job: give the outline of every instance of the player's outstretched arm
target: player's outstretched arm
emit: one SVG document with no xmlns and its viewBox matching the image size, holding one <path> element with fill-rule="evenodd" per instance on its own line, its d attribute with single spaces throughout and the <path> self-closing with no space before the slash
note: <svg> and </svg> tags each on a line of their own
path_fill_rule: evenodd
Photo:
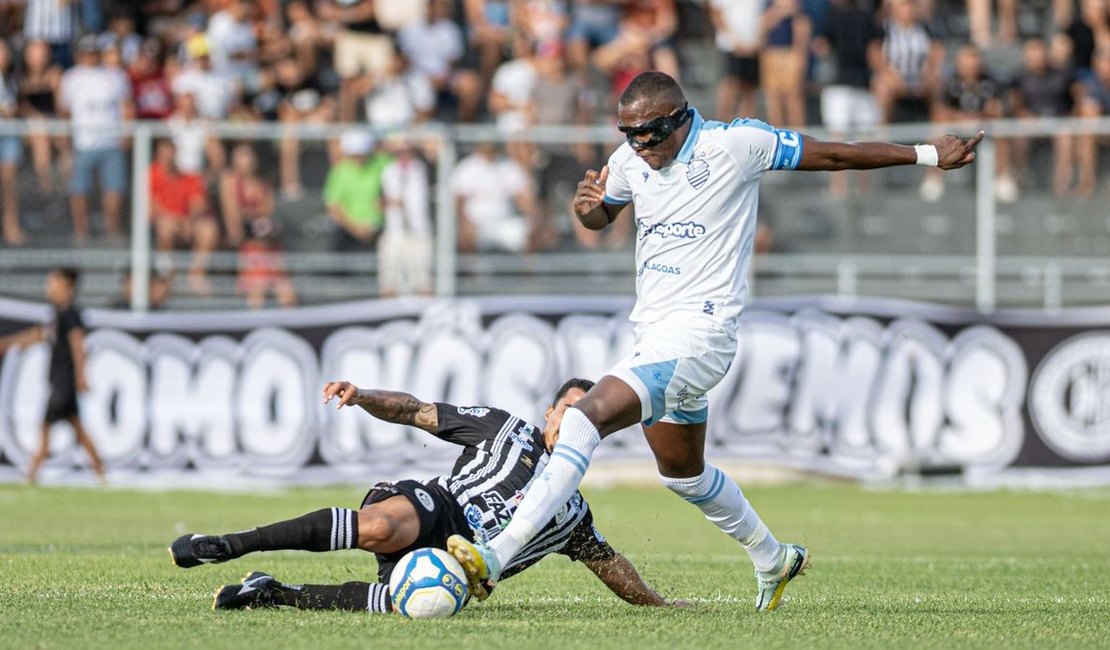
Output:
<svg viewBox="0 0 1110 650">
<path fill-rule="evenodd" d="M 46 329 L 41 326 L 33 326 L 7 336 L 0 337 L 0 354 L 3 354 L 9 348 L 15 346 L 24 347 L 36 343 L 45 339 L 46 335 Z"/>
<path fill-rule="evenodd" d="M 367 389 L 361 389 L 349 381 L 331 381 L 326 384 L 323 390 L 324 404 L 328 404 L 333 398 L 337 399 L 336 408 L 356 405 L 377 418 L 393 423 L 414 426 L 435 434 L 439 425 L 436 404 L 423 402 L 409 394 L 401 392 Z"/>
<path fill-rule="evenodd" d="M 609 170 L 606 165 L 600 173 L 590 169 L 586 172 L 583 180 L 579 182 L 572 203 L 572 210 L 575 216 L 582 225 L 591 230 L 601 230 L 614 221 L 625 206 L 609 204 L 604 201 L 606 184 Z"/>
<path fill-rule="evenodd" d="M 797 169 L 816 171 L 864 170 L 903 165 L 919 164 L 938 167 L 945 170 L 957 169 L 973 162 L 975 158 L 975 149 L 985 134 L 981 131 L 973 137 L 966 139 L 950 134 L 943 136 L 929 145 L 910 146 L 878 142 L 823 142 L 808 136 L 803 136 L 803 153 Z"/>
<path fill-rule="evenodd" d="M 612 558 L 605 560 L 588 560 L 583 562 L 613 593 L 630 604 L 644 606 L 670 606 L 683 607 L 689 605 L 684 601 L 668 601 L 661 596 L 644 581 L 633 564 L 620 553 L 616 553 Z"/>
</svg>

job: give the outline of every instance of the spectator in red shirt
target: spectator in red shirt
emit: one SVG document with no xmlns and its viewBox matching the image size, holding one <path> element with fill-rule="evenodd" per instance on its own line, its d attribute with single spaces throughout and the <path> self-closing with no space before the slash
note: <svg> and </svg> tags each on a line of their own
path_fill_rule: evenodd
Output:
<svg viewBox="0 0 1110 650">
<path fill-rule="evenodd" d="M 160 43 L 152 39 L 143 44 L 128 68 L 128 75 L 131 82 L 133 101 L 138 119 L 161 120 L 166 118 L 173 112 L 174 102 L 170 87 L 164 73 Z"/>
<path fill-rule="evenodd" d="M 156 146 L 155 160 L 150 169 L 151 217 L 154 225 L 156 246 L 161 251 L 170 251 L 178 245 L 192 246 L 194 253 L 190 267 L 188 280 L 190 289 L 199 294 L 208 293 L 209 289 L 206 273 L 208 257 L 218 242 L 219 228 L 209 211 L 206 191 L 203 179 L 199 174 L 183 174 L 178 168 L 175 160 L 176 148 L 171 140 L 160 140 Z"/>
</svg>

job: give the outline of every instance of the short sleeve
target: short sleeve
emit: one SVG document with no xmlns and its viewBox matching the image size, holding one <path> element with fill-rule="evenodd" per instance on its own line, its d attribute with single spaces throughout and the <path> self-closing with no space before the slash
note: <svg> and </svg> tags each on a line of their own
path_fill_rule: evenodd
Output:
<svg viewBox="0 0 1110 650">
<path fill-rule="evenodd" d="M 797 168 L 802 156 L 803 144 L 801 135 L 795 131 L 776 128 L 762 121 L 751 119 L 738 119 L 724 127 L 726 132 L 722 140 L 742 170 L 744 179 L 753 179 L 770 170 L 792 170 Z"/>
<path fill-rule="evenodd" d="M 586 515 L 572 532 L 567 543 L 559 553 L 569 557 L 572 561 L 584 562 L 603 561 L 610 560 L 615 557 L 616 553 L 597 529 L 593 522 L 592 511 L 587 511 Z"/>
<path fill-rule="evenodd" d="M 75 329 L 84 329 L 84 325 L 80 313 L 77 309 L 69 309 L 59 314 L 58 320 L 60 333 L 66 337 Z"/>
<path fill-rule="evenodd" d="M 608 173 L 605 190 L 604 202 L 613 205 L 624 205 L 630 203 L 633 197 L 631 190 L 623 169 L 623 163 L 628 159 L 623 146 L 610 156 L 608 163 Z"/>
<path fill-rule="evenodd" d="M 466 446 L 474 446 L 496 437 L 505 423 L 511 416 L 503 410 L 485 406 L 459 406 L 443 403 L 436 403 L 438 428 L 433 435 L 445 441 Z"/>
</svg>

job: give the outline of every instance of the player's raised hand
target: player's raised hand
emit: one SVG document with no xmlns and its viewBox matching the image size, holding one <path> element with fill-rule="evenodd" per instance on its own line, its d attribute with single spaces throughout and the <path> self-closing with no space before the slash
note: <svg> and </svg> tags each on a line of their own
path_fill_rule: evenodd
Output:
<svg viewBox="0 0 1110 650">
<path fill-rule="evenodd" d="M 933 143 L 937 150 L 938 158 L 938 167 L 945 170 L 957 169 L 973 162 L 975 158 L 975 149 L 986 133 L 981 130 L 977 135 L 968 139 L 961 138 L 955 135 L 947 134 Z"/>
<path fill-rule="evenodd" d="M 336 408 L 352 405 L 359 392 L 359 388 L 351 382 L 345 381 L 331 381 L 326 384 L 323 390 L 323 400 L 325 405 L 329 403 L 333 398 L 338 398 Z"/>
<path fill-rule="evenodd" d="M 602 205 L 605 194 L 605 184 L 609 171 L 607 165 L 599 172 L 592 170 L 587 171 L 583 180 L 578 183 L 573 203 L 573 209 L 576 215 L 583 216 L 597 209 Z"/>
</svg>

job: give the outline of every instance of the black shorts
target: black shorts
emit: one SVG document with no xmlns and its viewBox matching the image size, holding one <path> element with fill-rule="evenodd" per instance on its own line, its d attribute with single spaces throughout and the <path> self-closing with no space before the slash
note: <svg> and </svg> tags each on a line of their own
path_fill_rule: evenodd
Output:
<svg viewBox="0 0 1110 650">
<path fill-rule="evenodd" d="M 48 402 L 44 419 L 47 424 L 52 424 L 59 421 L 79 417 L 79 408 L 76 387 L 72 381 L 52 383 L 51 393 Z"/>
<path fill-rule="evenodd" d="M 723 66 L 725 70 L 726 76 L 739 79 L 741 81 L 751 85 L 758 86 L 760 77 L 759 72 L 759 62 L 758 57 L 743 57 L 737 56 L 731 53 L 725 52 L 723 55 Z"/>
<path fill-rule="evenodd" d="M 419 532 L 413 544 L 396 552 L 387 554 L 375 554 L 378 562 L 379 582 L 387 583 L 395 564 L 405 555 L 414 549 L 431 547 L 445 550 L 447 538 L 454 534 L 461 534 L 472 541 L 473 534 L 454 496 L 434 481 L 423 482 L 414 480 L 403 480 L 395 483 L 384 482 L 374 485 L 363 499 L 361 507 L 365 507 L 398 495 L 406 498 L 413 504 L 420 522 Z"/>
</svg>

